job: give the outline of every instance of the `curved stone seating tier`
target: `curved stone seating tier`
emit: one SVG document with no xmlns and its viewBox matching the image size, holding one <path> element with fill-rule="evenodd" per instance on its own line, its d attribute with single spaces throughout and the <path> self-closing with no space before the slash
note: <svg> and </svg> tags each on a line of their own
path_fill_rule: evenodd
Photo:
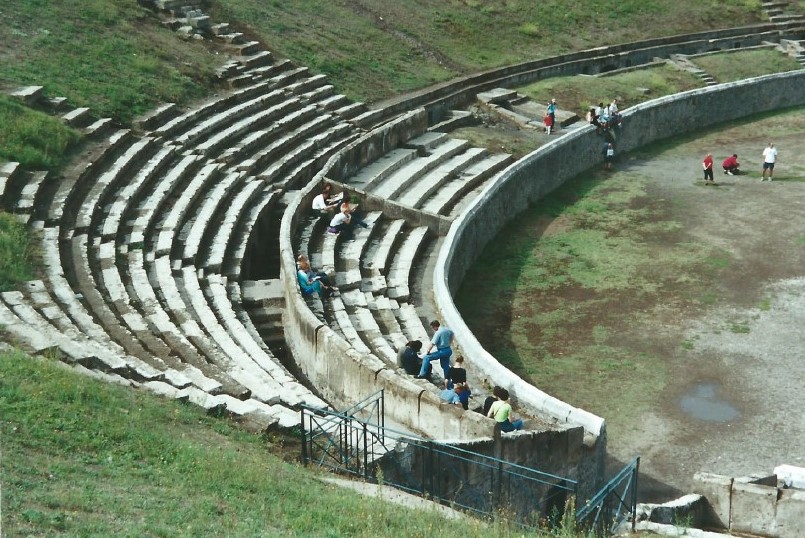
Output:
<svg viewBox="0 0 805 538">
<path fill-rule="evenodd" d="M 275 89 L 266 93 L 262 93 L 237 105 L 226 108 L 197 123 L 190 129 L 182 132 L 173 137 L 173 141 L 187 148 L 195 147 L 198 141 L 212 134 L 224 131 L 234 123 L 245 117 L 255 117 L 259 120 L 262 112 L 282 102 L 285 97 L 285 92 L 280 89 Z M 265 84 L 261 89 L 268 90 L 269 85 Z M 155 133 L 161 133 L 158 129 Z"/>
<path fill-rule="evenodd" d="M 46 222 L 48 226 L 59 225 L 64 229 L 72 228 L 74 224 L 73 220 L 78 212 L 84 197 L 84 193 L 94 185 L 95 179 L 101 170 L 105 169 L 109 162 L 115 159 L 122 149 L 128 145 L 131 140 L 131 135 L 129 129 L 123 129 L 115 132 L 105 143 L 100 157 L 87 164 L 79 174 L 68 177 L 62 180 L 56 190 L 50 203 Z M 74 204 L 76 200 L 78 204 L 77 208 Z M 66 222 L 61 220 L 67 218 Z"/>
<path fill-rule="evenodd" d="M 136 245 L 143 244 L 150 232 L 160 211 L 168 201 L 168 197 L 178 189 L 191 175 L 196 173 L 201 165 L 201 158 L 196 155 L 185 155 L 176 166 L 169 168 L 163 179 L 159 178 L 149 194 L 145 197 L 139 207 L 128 237 L 128 243 Z"/>
<path fill-rule="evenodd" d="M 0 164 L 0 208 L 9 211 L 13 211 L 13 203 L 17 200 L 16 185 L 18 179 L 21 178 L 21 168 L 19 163 L 15 162 L 8 162 Z"/>
<path fill-rule="evenodd" d="M 145 137 L 133 141 L 120 157 L 113 162 L 109 168 L 98 177 L 83 200 L 76 219 L 75 228 L 79 233 L 88 231 L 97 224 L 100 218 L 98 213 L 106 204 L 109 192 L 119 190 L 120 183 L 124 180 L 129 170 L 133 167 L 152 156 L 155 146 L 153 139 Z"/>
<path fill-rule="evenodd" d="M 185 222 L 179 236 L 179 242 L 182 246 L 182 260 L 187 263 L 195 263 L 202 243 L 203 237 L 207 230 L 207 225 L 213 220 L 216 213 L 221 209 L 219 202 L 228 198 L 238 185 L 245 180 L 245 175 L 240 172 L 227 174 L 214 185 L 213 189 L 208 191 L 201 204 L 196 210 L 193 218 Z"/>
<path fill-rule="evenodd" d="M 430 193 L 428 197 L 421 197 L 417 199 L 399 200 L 404 204 L 419 208 L 426 212 L 453 217 L 457 217 L 465 206 L 475 198 L 473 194 L 482 189 L 488 183 L 494 183 L 494 176 L 515 161 L 510 155 L 506 154 L 486 155 L 482 160 L 471 165 L 465 169 L 455 178 L 451 178 L 445 183 L 441 185 L 437 191 Z"/>
<path fill-rule="evenodd" d="M 153 250 L 156 256 L 170 253 L 174 246 L 175 233 L 186 222 L 188 214 L 191 208 L 202 195 L 210 184 L 218 180 L 222 166 L 218 163 L 206 163 L 192 178 L 163 219 L 156 227 L 154 233 L 157 237 Z"/>
<path fill-rule="evenodd" d="M 224 129 L 216 129 L 214 133 L 205 140 L 194 147 L 194 151 L 201 153 L 210 158 L 216 157 L 222 150 L 233 146 L 233 141 L 248 134 L 251 138 L 254 131 L 269 125 L 273 127 L 277 126 L 277 120 L 284 121 L 289 111 L 293 110 L 299 103 L 298 98 L 288 98 L 238 121 Z"/>
<path fill-rule="evenodd" d="M 329 127 L 334 123 L 334 118 L 329 115 L 317 115 L 318 109 L 313 105 L 308 105 L 285 116 L 269 129 L 252 133 L 245 142 L 238 155 L 228 154 L 227 159 L 228 164 L 236 158 L 240 158 L 240 162 L 229 165 L 255 175 L 277 159 L 283 157 L 288 151 L 302 143 L 308 138 Z M 250 147 L 260 148 L 253 153 L 247 154 L 244 150 Z"/>
<path fill-rule="evenodd" d="M 414 159 L 400 168 L 381 182 L 370 181 L 363 189 L 385 199 L 396 199 L 400 195 L 404 193 L 423 176 L 447 160 L 469 148 L 468 142 L 464 140 L 449 139 L 434 148 L 425 156 Z"/>
<path fill-rule="evenodd" d="M 386 277 L 386 283 L 387 287 L 386 294 L 389 298 L 401 301 L 408 301 L 410 297 L 410 290 L 409 286 L 413 268 L 419 254 L 425 245 L 428 237 L 429 229 L 425 226 L 421 226 L 410 231 L 403 241 L 392 262 Z"/>
<path fill-rule="evenodd" d="M 98 258 L 101 268 L 95 289 L 85 291 L 85 296 L 95 313 L 111 333 L 120 337 L 122 331 L 126 331 L 135 336 L 138 342 L 137 346 L 129 345 L 136 354 L 146 360 L 157 360 L 181 371 L 190 368 L 192 377 L 199 382 L 199 387 L 212 393 L 225 392 L 244 398 L 249 393 L 201 356 L 185 338 L 184 333 L 179 333 L 162 310 L 156 307 L 157 301 L 143 272 L 132 271 L 132 280 L 136 284 L 126 287 L 115 264 L 114 244 L 101 245 Z M 93 277 L 88 261 L 86 235 L 78 235 L 71 240 L 76 258 L 80 257 L 85 265 L 83 277 L 91 282 Z M 111 327 L 119 321 L 123 329 L 112 332 Z M 137 310 L 132 304 L 142 304 L 141 310 Z M 104 258 L 100 252 L 112 253 Z M 107 304 L 112 304 L 115 310 L 109 310 Z M 132 253 L 135 257 L 139 250 Z"/>
<path fill-rule="evenodd" d="M 127 213 L 134 209 L 129 205 L 139 200 L 142 194 L 162 171 L 173 159 L 177 152 L 177 147 L 166 145 L 159 149 L 137 172 L 135 176 L 120 189 L 110 205 L 101 227 L 101 238 L 106 241 L 117 239 L 121 241 L 125 238 L 117 236 L 122 234 L 121 223 Z"/>
<path fill-rule="evenodd" d="M 19 175 L 25 181 L 19 194 L 16 198 L 17 202 L 11 210 L 22 223 L 26 223 L 34 217 L 33 213 L 35 207 L 41 207 L 43 204 L 36 204 L 37 200 L 41 200 L 44 195 L 42 191 L 45 190 L 45 184 L 47 183 L 48 173 L 43 171 L 41 172 L 27 172 Z"/>
<path fill-rule="evenodd" d="M 270 191 L 271 187 L 266 187 L 264 182 L 253 180 L 245 183 L 228 204 L 221 219 L 211 223 L 215 228 L 206 250 L 206 255 L 202 254 L 198 264 L 207 272 L 221 272 L 226 253 L 230 246 L 233 232 L 241 221 L 241 217 L 248 212 L 246 208 L 250 206 L 253 201 L 265 195 L 277 196 L 279 191 Z"/>
<path fill-rule="evenodd" d="M 202 122 L 211 116 L 229 108 L 236 106 L 255 97 L 272 91 L 268 82 L 261 82 L 213 100 L 201 106 L 193 108 L 178 116 L 169 119 L 161 125 L 155 127 L 151 132 L 154 137 L 169 139 L 180 133 L 192 130 L 195 125 Z"/>
<path fill-rule="evenodd" d="M 221 272 L 232 281 L 239 281 L 241 273 L 241 266 L 246 256 L 247 249 L 254 243 L 254 248 L 259 248 L 256 243 L 261 238 L 257 237 L 253 238 L 252 234 L 258 221 L 266 221 L 275 209 L 281 198 L 280 191 L 269 190 L 264 191 L 259 201 L 250 207 L 243 218 L 238 232 L 232 235 L 234 242 L 230 247 L 230 253 L 224 258 Z"/>
</svg>

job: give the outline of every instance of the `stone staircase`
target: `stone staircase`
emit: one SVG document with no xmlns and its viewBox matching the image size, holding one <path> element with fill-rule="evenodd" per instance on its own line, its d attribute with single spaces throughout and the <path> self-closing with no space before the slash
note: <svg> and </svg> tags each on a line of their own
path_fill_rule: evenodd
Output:
<svg viewBox="0 0 805 538">
<path fill-rule="evenodd" d="M 761 7 L 762 10 L 771 22 L 779 24 L 789 24 L 805 25 L 805 15 L 798 13 L 793 13 L 789 12 L 790 4 L 789 0 L 763 0 Z"/>
<path fill-rule="evenodd" d="M 670 58 L 671 64 L 694 75 L 702 81 L 706 86 L 710 86 L 718 84 L 714 77 L 693 63 L 687 55 L 672 54 Z"/>
</svg>

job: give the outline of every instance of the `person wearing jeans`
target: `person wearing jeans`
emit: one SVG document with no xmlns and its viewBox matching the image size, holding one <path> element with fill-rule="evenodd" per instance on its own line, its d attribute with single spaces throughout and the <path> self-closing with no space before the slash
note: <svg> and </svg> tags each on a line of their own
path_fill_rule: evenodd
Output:
<svg viewBox="0 0 805 538">
<path fill-rule="evenodd" d="M 445 327 L 441 327 L 439 320 L 433 320 L 430 324 L 435 332 L 433 336 L 429 347 L 426 353 L 423 357 L 422 367 L 417 378 L 421 379 L 428 378 L 427 369 L 431 361 L 439 359 L 445 379 L 449 377 L 450 359 L 452 352 L 451 346 L 454 336 L 454 332 Z M 431 351 L 436 347 L 436 351 Z"/>
</svg>

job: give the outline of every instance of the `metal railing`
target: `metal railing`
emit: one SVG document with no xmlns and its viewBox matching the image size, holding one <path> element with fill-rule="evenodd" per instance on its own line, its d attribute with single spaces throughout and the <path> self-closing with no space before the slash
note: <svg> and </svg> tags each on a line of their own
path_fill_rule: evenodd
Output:
<svg viewBox="0 0 805 538">
<path fill-rule="evenodd" d="M 637 486 L 639 471 L 639 456 L 622 469 L 594 496 L 582 507 L 576 511 L 576 523 L 583 528 L 588 529 L 598 535 L 613 534 L 616 530 L 627 518 L 631 518 L 631 529 L 635 531 L 637 495 Z"/>
<path fill-rule="evenodd" d="M 545 517 L 561 517 L 567 500 L 577 493 L 576 481 L 447 444 L 424 439 L 414 435 L 387 428 L 382 425 L 383 394 L 379 393 L 343 412 L 339 412 L 305 407 L 302 411 L 302 456 L 304 464 L 312 464 L 361 477 L 369 481 L 386 484 L 452 506 L 493 518 L 504 518 L 528 527 L 537 527 Z M 372 421 L 354 416 L 360 413 L 372 417 Z"/>
</svg>

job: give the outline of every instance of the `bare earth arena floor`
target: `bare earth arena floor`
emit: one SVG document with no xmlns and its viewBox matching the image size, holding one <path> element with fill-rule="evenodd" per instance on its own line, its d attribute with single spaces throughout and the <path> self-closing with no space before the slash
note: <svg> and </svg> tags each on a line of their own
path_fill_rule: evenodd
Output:
<svg viewBox="0 0 805 538">
<path fill-rule="evenodd" d="M 528 290 L 524 278 L 508 301 L 510 312 L 492 317 L 464 315 L 487 349 L 509 349 L 514 361 L 503 359 L 522 375 L 550 393 L 607 418 L 609 428 L 610 473 L 620 463 L 641 455 L 641 501 L 660 501 L 691 490 L 693 475 L 700 470 L 736 476 L 769 471 L 783 463 L 805 466 L 805 240 L 805 109 L 771 115 L 680 139 L 620 157 L 613 172 L 606 174 L 599 185 L 624 193 L 632 187 L 641 191 L 625 203 L 623 229 L 632 231 L 619 258 L 627 259 L 637 250 L 650 246 L 649 261 L 638 262 L 633 277 L 624 285 L 565 284 Z M 539 260 L 541 244 L 553 234 L 566 233 L 568 217 L 542 214 L 518 220 L 520 230 L 539 230 L 533 254 Z M 774 182 L 760 182 L 762 152 L 770 140 L 780 149 Z M 717 186 L 703 186 L 701 161 L 707 151 L 715 154 Z M 721 174 L 721 159 L 736 152 L 747 175 L 729 176 Z M 609 363 L 599 358 L 595 370 L 589 367 L 593 349 L 598 355 L 628 358 L 611 364 L 614 375 L 605 374 Z M 567 309 L 565 329 L 548 329 L 550 316 Z M 555 366 L 570 355 L 586 357 L 569 371 Z M 477 288 L 479 275 L 470 275 L 468 284 Z M 501 306 L 479 300 L 479 309 Z M 617 230 L 602 237 L 621 241 Z M 603 213 L 608 222 L 616 215 Z"/>
</svg>

